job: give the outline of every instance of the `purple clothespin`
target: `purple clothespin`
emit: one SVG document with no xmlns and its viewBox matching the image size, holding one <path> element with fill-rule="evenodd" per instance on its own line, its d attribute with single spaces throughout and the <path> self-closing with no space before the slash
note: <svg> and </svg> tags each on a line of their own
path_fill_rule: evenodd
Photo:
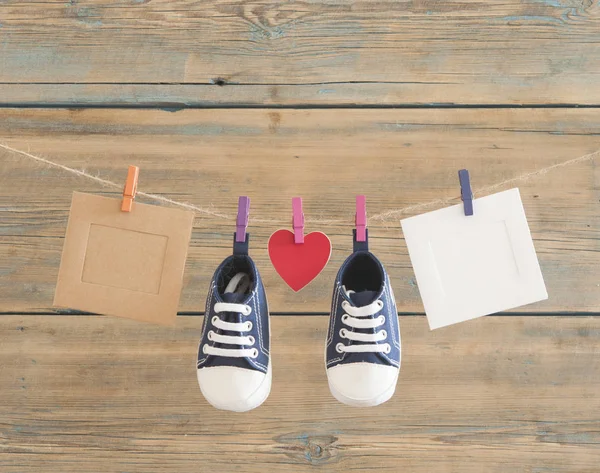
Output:
<svg viewBox="0 0 600 473">
<path fill-rule="evenodd" d="M 461 199 L 463 202 L 464 208 L 464 212 L 466 216 L 473 216 L 473 195 L 470 183 L 469 173 L 467 169 L 463 169 L 458 171 L 459 178 L 461 190 Z"/>
<path fill-rule="evenodd" d="M 292 200 L 293 215 L 293 219 L 292 223 L 294 234 L 294 242 L 297 244 L 304 244 L 304 214 L 302 210 L 302 197 L 294 197 Z"/>
<path fill-rule="evenodd" d="M 250 201 L 249 197 L 245 196 L 240 196 L 238 203 L 238 211 L 236 223 L 236 242 L 242 243 L 246 241 L 246 236 L 247 228 L 249 220 L 249 213 Z"/>
<path fill-rule="evenodd" d="M 366 195 L 356 195 L 356 212 L 355 216 L 356 234 L 356 241 L 361 242 L 366 242 L 366 229 L 367 225 L 366 206 Z"/>
</svg>

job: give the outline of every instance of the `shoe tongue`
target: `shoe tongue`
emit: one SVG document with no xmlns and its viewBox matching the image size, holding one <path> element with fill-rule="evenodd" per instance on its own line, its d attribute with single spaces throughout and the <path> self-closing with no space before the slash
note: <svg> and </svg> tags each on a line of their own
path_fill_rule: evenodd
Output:
<svg viewBox="0 0 600 473">
<path fill-rule="evenodd" d="M 229 282 L 224 292 L 221 297 L 222 297 L 223 302 L 230 303 L 240 303 L 244 301 L 248 296 L 247 291 L 250 285 L 250 279 L 248 275 L 244 273 L 240 272 L 235 275 Z"/>
<path fill-rule="evenodd" d="M 361 292 L 356 292 L 349 295 L 349 297 L 356 307 L 362 307 L 370 304 L 375 301 L 378 292 L 372 291 L 363 291 Z"/>
<path fill-rule="evenodd" d="M 247 294 L 241 293 L 233 293 L 229 292 L 231 293 L 226 293 L 222 295 L 222 298 L 223 302 L 230 303 L 240 303 L 244 301 L 248 296 Z"/>
</svg>

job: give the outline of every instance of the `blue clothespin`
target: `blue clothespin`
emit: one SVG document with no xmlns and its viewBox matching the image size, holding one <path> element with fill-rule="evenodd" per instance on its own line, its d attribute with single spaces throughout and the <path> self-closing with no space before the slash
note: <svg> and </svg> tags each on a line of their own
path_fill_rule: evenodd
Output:
<svg viewBox="0 0 600 473">
<path fill-rule="evenodd" d="M 463 202 L 464 208 L 464 212 L 466 216 L 473 216 L 473 195 L 470 183 L 470 179 L 468 170 L 463 169 L 458 171 L 459 178 L 461 190 L 461 199 Z"/>
</svg>

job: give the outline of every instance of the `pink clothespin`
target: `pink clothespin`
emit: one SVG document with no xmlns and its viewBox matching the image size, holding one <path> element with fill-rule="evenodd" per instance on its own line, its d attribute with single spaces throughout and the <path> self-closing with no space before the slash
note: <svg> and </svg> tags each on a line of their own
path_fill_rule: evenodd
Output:
<svg viewBox="0 0 600 473">
<path fill-rule="evenodd" d="M 293 219 L 292 223 L 294 234 L 294 242 L 297 244 L 304 244 L 304 225 L 305 221 L 304 214 L 302 210 L 302 197 L 294 197 L 292 200 L 293 215 Z"/>
<path fill-rule="evenodd" d="M 366 195 L 356 195 L 356 212 L 355 216 L 356 234 L 356 241 L 361 242 L 365 242 L 367 237 L 366 236 L 367 221 L 366 210 Z"/>
<path fill-rule="evenodd" d="M 238 203 L 238 211 L 236 223 L 236 242 L 242 243 L 246 241 L 247 228 L 249 220 L 249 216 L 250 200 L 248 196 L 240 196 Z"/>
</svg>

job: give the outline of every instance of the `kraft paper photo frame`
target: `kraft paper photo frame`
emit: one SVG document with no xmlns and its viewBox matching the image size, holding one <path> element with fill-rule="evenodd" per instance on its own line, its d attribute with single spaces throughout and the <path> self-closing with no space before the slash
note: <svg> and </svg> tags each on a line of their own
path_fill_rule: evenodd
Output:
<svg viewBox="0 0 600 473">
<path fill-rule="evenodd" d="M 121 211 L 121 199 L 110 198 L 84 193 L 74 192 L 69 217 L 53 305 L 159 324 L 171 324 L 175 321 L 182 285 L 183 275 L 194 218 L 194 212 L 138 203 L 134 203 L 131 211 Z"/>
</svg>

